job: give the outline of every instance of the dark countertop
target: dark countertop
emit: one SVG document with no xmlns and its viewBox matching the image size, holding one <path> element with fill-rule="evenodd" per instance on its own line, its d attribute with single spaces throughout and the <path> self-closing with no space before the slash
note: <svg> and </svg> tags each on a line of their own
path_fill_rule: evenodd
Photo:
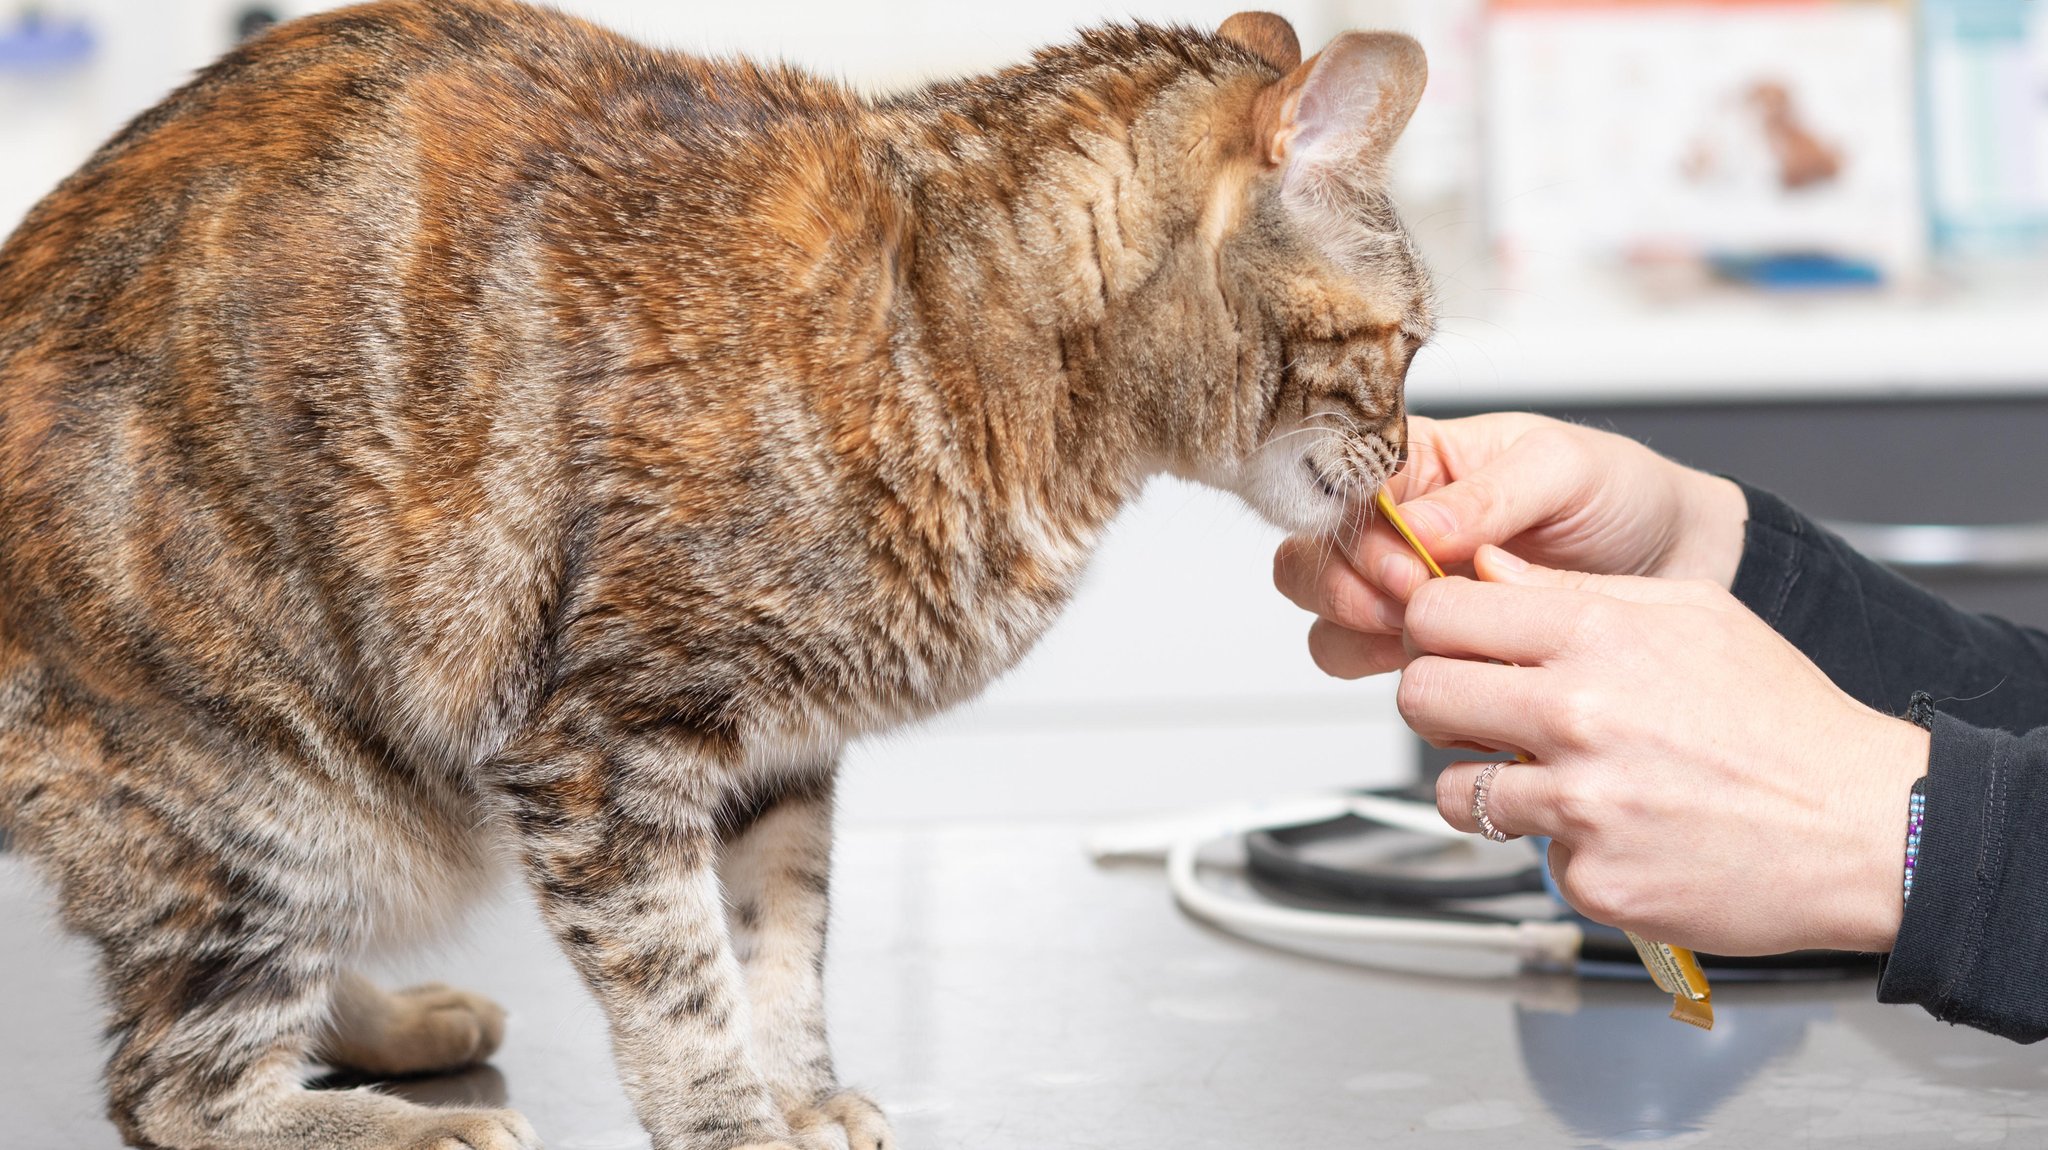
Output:
<svg viewBox="0 0 2048 1150">
<path fill-rule="evenodd" d="M 1873 1001 L 1868 981 L 1716 988 L 1718 1029 L 1705 1034 L 1664 1019 L 1669 1004 L 1645 984 L 1601 984 L 1557 976 L 1454 978 L 1448 956 L 1386 956 L 1376 968 L 1281 953 L 1211 931 L 1174 911 L 1156 868 L 1090 866 L 1074 826 L 1037 824 L 948 829 L 859 827 L 842 835 L 831 970 L 835 1043 L 843 1076 L 871 1090 L 891 1113 L 906 1150 L 1043 1150 L 1058 1148 L 1289 1150 L 1296 1147 L 1655 1146 L 2048 1147 L 2048 1047 L 2020 1047 Z M 645 1146 L 610 1068 L 601 1018 L 520 898 L 508 895 L 433 959 L 409 959 L 391 972 L 398 982 L 439 978 L 497 996 L 513 1013 L 508 1040 L 491 1068 L 405 1088 L 425 1098 L 516 1104 L 555 1150 L 623 1150 Z M 96 1016 L 87 950 L 55 934 L 45 898 L 19 860 L 0 856 L 0 1145 L 13 1150 L 113 1150 L 120 1142 L 100 1114 Z"/>
</svg>

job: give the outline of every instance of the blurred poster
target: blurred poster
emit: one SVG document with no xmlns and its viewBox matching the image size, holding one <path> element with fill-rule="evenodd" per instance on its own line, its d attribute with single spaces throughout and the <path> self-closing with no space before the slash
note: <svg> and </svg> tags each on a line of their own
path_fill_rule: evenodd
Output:
<svg viewBox="0 0 2048 1150">
<path fill-rule="evenodd" d="M 1794 257 L 1860 269 L 1870 280 L 1910 277 L 1924 264 L 1926 243 L 1915 156 L 1912 18 L 1905 5 L 1879 0 L 1491 0 L 1488 11 L 1484 142 L 1492 236 L 1510 281 L 1576 274 L 1598 267 Z"/>
<path fill-rule="evenodd" d="M 1922 0 L 1927 183 L 1935 241 L 1945 250 L 1972 255 L 2024 254 L 2048 248 L 2048 5 L 2037 0 Z"/>
<path fill-rule="evenodd" d="M 34 4 L 10 13 L 0 0 L 0 240 L 4 240 L 26 213 L 66 172 L 87 158 L 99 129 L 93 72 L 100 49 L 93 28 L 70 5 L 49 9 Z"/>
</svg>

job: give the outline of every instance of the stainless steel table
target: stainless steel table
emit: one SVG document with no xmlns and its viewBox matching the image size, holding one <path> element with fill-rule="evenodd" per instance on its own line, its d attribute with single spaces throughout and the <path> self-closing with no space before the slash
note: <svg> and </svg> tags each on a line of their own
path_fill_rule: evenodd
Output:
<svg viewBox="0 0 2048 1150">
<path fill-rule="evenodd" d="M 859 827 L 842 836 L 831 977 L 836 1044 L 844 1077 L 873 1091 L 891 1113 L 907 1150 L 1193 1150 L 1207 1148 L 1680 1146 L 1811 1147 L 2048 1146 L 2048 1053 L 1938 1024 L 1916 1010 L 1876 1006 L 1867 981 L 1717 988 L 1718 1029 L 1704 1034 L 1664 1019 L 1668 1004 L 1644 984 L 1601 984 L 1554 976 L 1471 977 L 1452 956 L 1378 954 L 1370 966 L 1288 954 L 1217 934 L 1177 914 L 1155 869 L 1091 867 L 1072 825 L 998 825 L 952 829 Z M 420 1098 L 514 1104 L 526 1111 L 554 1150 L 623 1150 L 644 1146 L 610 1067 L 601 1018 L 520 898 L 509 894 L 440 955 L 390 972 L 396 978 L 440 977 L 495 995 L 513 1011 L 509 1040 L 491 1068 L 403 1087 Z M 43 896 L 17 859 L 0 858 L 0 1147 L 14 1150 L 112 1150 L 119 1141 L 99 1115 L 95 1011 L 87 950 L 54 934 Z"/>
</svg>

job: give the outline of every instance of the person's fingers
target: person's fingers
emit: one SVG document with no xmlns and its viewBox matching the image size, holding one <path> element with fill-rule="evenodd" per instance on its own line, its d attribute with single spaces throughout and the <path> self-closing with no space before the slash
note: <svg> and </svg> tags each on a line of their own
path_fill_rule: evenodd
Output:
<svg viewBox="0 0 2048 1150">
<path fill-rule="evenodd" d="M 1408 419 L 1407 458 L 1401 469 L 1386 479 L 1390 496 L 1398 503 L 1418 496 L 1450 481 L 1452 476 L 1448 468 L 1455 459 L 1455 451 L 1445 438 L 1447 429 L 1456 435 L 1459 421 L 1447 421 L 1411 414 Z"/>
<path fill-rule="evenodd" d="M 1378 590 L 1396 602 L 1405 602 L 1415 590 L 1431 577 L 1429 572 L 1391 525 L 1383 522 L 1375 513 L 1370 525 L 1348 548 L 1351 567 Z"/>
<path fill-rule="evenodd" d="M 1474 745 L 1524 751 L 1543 738 L 1547 714 L 1540 694 L 1543 670 L 1425 655 L 1407 663 L 1395 697 L 1402 718 L 1421 737 L 1436 746 Z"/>
<path fill-rule="evenodd" d="M 1494 585 L 1582 592 L 1636 603 L 1669 605 L 1702 604 L 1728 599 L 1724 591 L 1705 581 L 1594 574 L 1547 568 L 1521 560 L 1496 546 L 1483 546 L 1474 557 L 1475 569 L 1483 581 Z"/>
<path fill-rule="evenodd" d="M 1279 545 L 1274 556 L 1273 578 L 1276 589 L 1302 609 L 1315 612 L 1315 587 L 1322 561 L 1319 555 L 1318 541 L 1302 536 L 1290 536 Z"/>
<path fill-rule="evenodd" d="M 1523 413 L 1495 413 L 1452 420 L 1435 420 L 1417 416 L 1410 419 L 1409 462 L 1387 481 L 1388 493 L 1403 510 L 1405 519 L 1435 559 L 1452 564 L 1469 558 L 1470 544 L 1455 555 L 1444 550 L 1452 526 L 1425 497 L 1460 482 L 1462 477 L 1484 472 L 1492 461 L 1533 430 L 1543 430 L 1551 421 Z M 1362 532 L 1347 540 L 1347 551 L 1357 572 L 1398 601 L 1403 601 L 1431 575 L 1402 536 L 1373 509 L 1369 509 Z M 1484 503 L 1486 495 L 1467 493 L 1454 499 Z M 1420 522 L 1405 513 L 1418 500 L 1414 507 Z"/>
<path fill-rule="evenodd" d="M 1434 419 L 1422 416 L 1410 416 L 1408 460 L 1396 477 L 1394 493 L 1398 503 L 1412 500 L 1479 469 L 1527 433 L 1556 423 L 1548 418 L 1521 412 L 1497 412 L 1451 419 Z"/>
<path fill-rule="evenodd" d="M 1369 634 L 1347 629 L 1325 620 L 1319 620 L 1310 628 L 1309 643 L 1311 657 L 1319 669 L 1336 678 L 1353 679 L 1398 670 L 1407 664 L 1409 657 L 1401 639 L 1397 635 Z"/>
<path fill-rule="evenodd" d="M 1401 607 L 1363 579 L 1341 552 L 1326 541 L 1297 537 L 1285 541 L 1275 555 L 1274 578 L 1276 588 L 1299 607 L 1351 630 L 1393 635 L 1401 625 Z"/>
<path fill-rule="evenodd" d="M 1620 616 L 1630 608 L 1597 594 L 1561 586 L 1483 582 L 1453 577 L 1436 581 L 1416 592 L 1404 611 L 1404 635 L 1411 652 L 1463 659 L 1493 660 L 1520 665 L 1540 665 L 1576 651 L 1589 644 L 1604 644 L 1621 625 Z"/>
<path fill-rule="evenodd" d="M 1533 764 L 1507 763 L 1495 771 L 1487 787 L 1487 817 L 1496 829 L 1510 835 L 1550 835 L 1560 829 L 1556 791 L 1557 768 Z M 1473 813 L 1476 781 L 1490 763 L 1460 762 L 1445 768 L 1436 781 L 1436 801 L 1440 814 L 1454 829 L 1477 834 L 1481 829 Z"/>
<path fill-rule="evenodd" d="M 1461 562 L 1470 558 L 1481 544 L 1506 542 L 1530 529 L 1569 517 L 1590 501 L 1604 475 L 1582 440 L 1563 429 L 1536 428 L 1518 436 L 1456 479 L 1400 505 L 1403 516 L 1440 562 Z"/>
</svg>

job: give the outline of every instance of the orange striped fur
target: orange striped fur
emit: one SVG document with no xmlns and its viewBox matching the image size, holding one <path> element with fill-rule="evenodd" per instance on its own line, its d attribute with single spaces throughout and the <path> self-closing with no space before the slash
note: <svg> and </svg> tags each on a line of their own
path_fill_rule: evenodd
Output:
<svg viewBox="0 0 2048 1150">
<path fill-rule="evenodd" d="M 1140 25 L 1098 28 L 1010 70 L 875 100 L 794 70 L 655 51 L 566 16 L 501 0 L 389 0 L 287 23 L 236 50 L 124 130 L 32 212 L 0 255 L 0 821 L 52 879 L 68 924 L 100 947 L 111 1009 L 110 1112 L 133 1146 L 221 1150 L 533 1147 L 534 1133 L 510 1111 L 429 1111 L 380 1094 L 302 1090 L 302 1058 L 383 1074 L 434 1071 L 487 1058 L 503 1030 L 494 1005 L 439 986 L 390 995 L 348 972 L 365 954 L 444 930 L 503 865 L 518 867 L 610 1020 L 621 1073 L 659 1150 L 891 1146 L 880 1111 L 839 1085 L 824 1034 L 822 988 L 834 761 L 843 743 L 966 699 L 1023 654 L 1066 602 L 1101 530 L 1152 473 L 1175 472 L 1227 488 L 1290 529 L 1334 531 L 1396 465 L 1405 444 L 1401 379 L 1430 326 L 1426 282 L 1382 187 L 1382 163 L 1422 88 L 1421 55 L 1405 37 L 1346 33 L 1305 63 L 1284 20 L 1247 13 L 1215 33 Z"/>
</svg>

